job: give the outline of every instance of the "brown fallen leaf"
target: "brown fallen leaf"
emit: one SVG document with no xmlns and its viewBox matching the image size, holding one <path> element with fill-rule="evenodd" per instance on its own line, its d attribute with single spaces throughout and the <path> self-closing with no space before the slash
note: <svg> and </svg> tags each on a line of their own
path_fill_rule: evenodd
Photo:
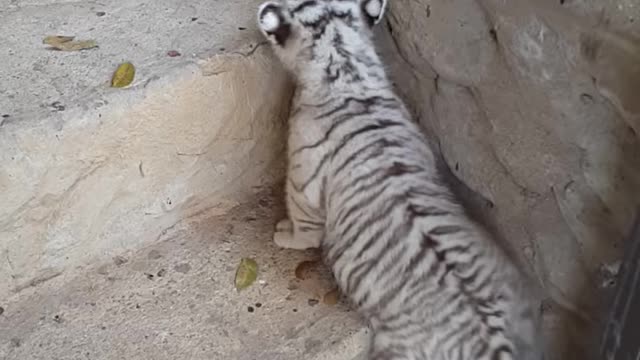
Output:
<svg viewBox="0 0 640 360">
<path fill-rule="evenodd" d="M 71 41 L 76 37 L 72 36 L 61 36 L 57 35 L 55 36 L 48 36 L 43 39 L 43 43 L 46 44 L 50 45 L 54 45 Z"/>
<path fill-rule="evenodd" d="M 326 293 L 323 297 L 323 303 L 327 305 L 333 305 L 337 304 L 340 296 L 339 290 L 336 288 Z"/>
<path fill-rule="evenodd" d="M 297 266 L 295 270 L 295 277 L 301 280 L 305 280 L 312 269 L 318 265 L 318 261 L 301 261 Z"/>
<path fill-rule="evenodd" d="M 43 39 L 43 43 L 49 45 L 51 50 L 70 51 L 77 51 L 89 49 L 97 47 L 97 43 L 93 40 L 84 40 L 74 41 L 75 37 L 71 36 L 59 36 L 48 36 Z"/>
<path fill-rule="evenodd" d="M 236 271 L 235 280 L 235 285 L 237 292 L 247 288 L 253 284 L 257 278 L 258 266 L 255 260 L 248 258 L 243 258 L 240 263 Z"/>
<path fill-rule="evenodd" d="M 111 83 L 111 87 L 120 88 L 126 87 L 132 83 L 135 76 L 135 68 L 132 63 L 128 62 L 120 64 L 114 73 L 112 77 Z"/>
</svg>

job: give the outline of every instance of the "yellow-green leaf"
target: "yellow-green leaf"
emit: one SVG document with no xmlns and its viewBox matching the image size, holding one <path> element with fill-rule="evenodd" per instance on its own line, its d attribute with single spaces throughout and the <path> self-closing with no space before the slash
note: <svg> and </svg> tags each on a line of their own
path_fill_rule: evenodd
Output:
<svg viewBox="0 0 640 360">
<path fill-rule="evenodd" d="M 122 88 L 127 86 L 131 84 L 134 78 L 135 74 L 135 67 L 130 62 L 126 62 L 119 65 L 112 77 L 111 86 L 117 88 Z"/>
<path fill-rule="evenodd" d="M 74 41 L 74 36 L 48 36 L 44 38 L 43 43 L 51 46 L 49 49 L 64 51 L 77 51 L 94 48 L 98 46 L 94 40 L 84 40 Z"/>
<path fill-rule="evenodd" d="M 237 292 L 245 289 L 253 284 L 257 278 L 258 266 L 255 260 L 248 258 L 243 258 L 240 263 L 237 269 L 235 277 L 235 285 Z"/>
<path fill-rule="evenodd" d="M 54 45 L 54 46 L 59 44 L 71 41 L 76 37 L 72 36 L 59 36 L 55 35 L 57 36 L 48 36 L 43 39 L 43 43 L 46 44 L 50 45 Z"/>
</svg>

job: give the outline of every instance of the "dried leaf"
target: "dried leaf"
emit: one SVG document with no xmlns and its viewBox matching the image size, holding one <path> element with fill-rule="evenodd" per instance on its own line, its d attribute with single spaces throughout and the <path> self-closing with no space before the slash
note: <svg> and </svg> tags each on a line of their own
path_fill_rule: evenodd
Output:
<svg viewBox="0 0 640 360">
<path fill-rule="evenodd" d="M 97 43 L 93 40 L 86 40 L 74 41 L 75 37 L 71 36 L 48 36 L 44 38 L 43 43 L 51 46 L 50 49 L 64 51 L 78 51 L 97 47 Z"/>
<path fill-rule="evenodd" d="M 74 41 L 66 42 L 54 47 L 59 50 L 66 51 L 77 51 L 95 48 L 99 45 L 93 40 L 87 40 L 83 41 Z"/>
<path fill-rule="evenodd" d="M 318 261 L 302 261 L 302 262 L 298 264 L 295 270 L 295 277 L 301 280 L 305 280 L 307 277 L 309 273 L 318 263 Z"/>
<path fill-rule="evenodd" d="M 337 288 L 326 293 L 323 297 L 323 303 L 327 305 L 333 305 L 337 304 L 340 296 L 339 290 Z"/>
<path fill-rule="evenodd" d="M 119 65 L 113 75 L 111 82 L 111 87 L 120 88 L 126 87 L 132 83 L 135 75 L 135 67 L 130 62 L 126 62 Z"/>
<path fill-rule="evenodd" d="M 237 269 L 235 277 L 235 285 L 237 292 L 245 289 L 253 284 L 257 278 L 258 266 L 255 260 L 248 258 L 243 258 L 240 263 Z"/>
<path fill-rule="evenodd" d="M 43 43 L 46 44 L 55 46 L 56 45 L 67 42 L 71 41 L 76 37 L 70 36 L 48 36 L 44 38 Z"/>
</svg>

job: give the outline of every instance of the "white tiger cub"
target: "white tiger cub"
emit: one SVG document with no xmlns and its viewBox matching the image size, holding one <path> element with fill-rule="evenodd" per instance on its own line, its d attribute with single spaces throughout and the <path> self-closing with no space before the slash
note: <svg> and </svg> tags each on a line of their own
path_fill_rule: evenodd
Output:
<svg viewBox="0 0 640 360">
<path fill-rule="evenodd" d="M 372 41 L 372 27 L 381 21 L 387 5 L 387 0 L 289 0 L 263 3 L 258 12 L 258 25 L 281 61 L 296 79 L 297 88 L 292 105 L 288 151 L 287 203 L 289 218 L 277 224 L 273 240 L 281 247 L 296 249 L 320 247 L 341 289 L 364 317 L 372 330 L 369 360 L 476 360 L 541 360 L 540 335 L 527 281 L 483 229 L 470 220 L 437 172 L 434 154 L 393 89 Z"/>
</svg>

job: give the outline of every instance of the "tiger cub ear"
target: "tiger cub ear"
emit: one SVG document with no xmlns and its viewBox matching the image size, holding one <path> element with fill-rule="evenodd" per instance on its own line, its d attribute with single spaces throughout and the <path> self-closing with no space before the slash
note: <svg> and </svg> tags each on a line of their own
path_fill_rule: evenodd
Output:
<svg viewBox="0 0 640 360">
<path fill-rule="evenodd" d="M 387 0 L 360 0 L 360 4 L 362 13 L 365 18 L 371 27 L 379 23 L 382 19 L 385 13 L 387 6 Z"/>
<path fill-rule="evenodd" d="M 275 45 L 284 46 L 291 33 L 291 25 L 289 20 L 286 15 L 286 13 L 280 4 L 272 1 L 263 3 L 259 8 L 258 13 L 258 22 L 260 30 L 269 41 Z"/>
</svg>

